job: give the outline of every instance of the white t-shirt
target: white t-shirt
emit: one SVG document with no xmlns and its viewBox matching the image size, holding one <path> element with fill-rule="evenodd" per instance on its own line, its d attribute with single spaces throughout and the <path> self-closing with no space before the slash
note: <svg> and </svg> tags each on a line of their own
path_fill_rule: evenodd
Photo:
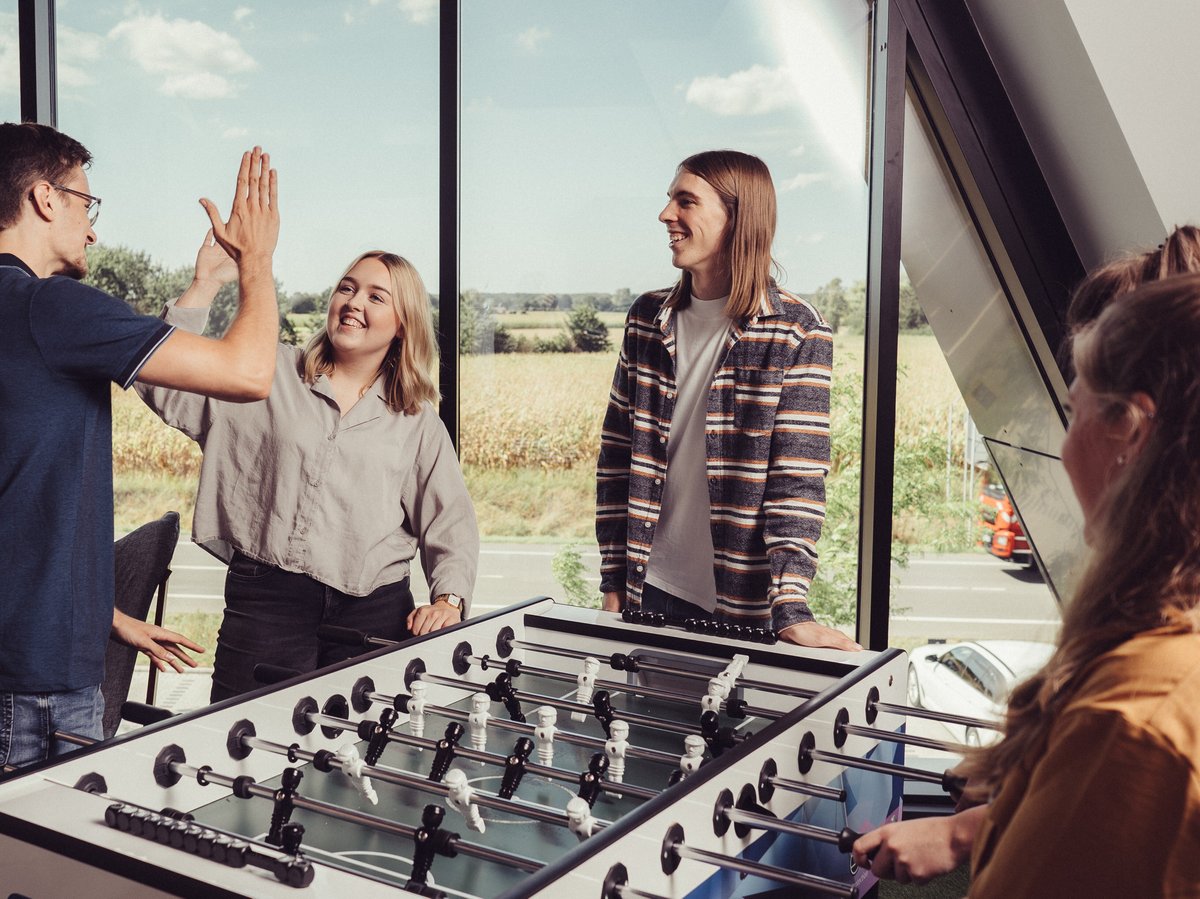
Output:
<svg viewBox="0 0 1200 899">
<path fill-rule="evenodd" d="M 677 395 L 667 450 L 668 463 L 660 514 L 647 567 L 646 582 L 707 610 L 715 612 L 716 604 L 711 515 L 707 479 L 705 434 L 707 402 L 714 376 L 725 351 L 731 323 L 724 313 L 728 297 L 710 300 L 694 299 L 675 315 L 676 352 L 675 357 Z"/>
</svg>

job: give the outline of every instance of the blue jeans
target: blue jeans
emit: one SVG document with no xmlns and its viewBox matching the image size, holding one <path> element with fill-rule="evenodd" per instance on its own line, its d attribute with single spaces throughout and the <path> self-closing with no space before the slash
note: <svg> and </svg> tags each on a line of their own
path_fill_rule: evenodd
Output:
<svg viewBox="0 0 1200 899">
<path fill-rule="evenodd" d="M 408 579 L 379 588 L 367 596 L 356 597 L 327 586 L 306 575 L 290 572 L 236 553 L 228 569 L 225 590 L 226 605 L 215 652 L 211 702 L 217 702 L 263 686 L 253 676 L 254 666 L 264 663 L 308 673 L 371 650 L 366 648 L 323 641 L 317 637 L 317 628 L 326 624 L 357 630 L 369 635 L 397 641 L 408 639 L 407 617 L 415 608 Z"/>
<path fill-rule="evenodd" d="M 57 730 L 76 734 L 98 740 L 103 739 L 104 698 L 99 684 L 71 691 L 42 693 L 22 693 L 0 692 L 0 765 L 22 766 L 39 762 L 75 749 L 75 745 L 51 739 L 51 734 Z"/>
<path fill-rule="evenodd" d="M 667 592 L 649 583 L 644 583 L 643 588 L 640 607 L 643 612 L 660 613 L 672 620 L 685 620 L 691 618 L 706 620 L 712 620 L 717 617 L 714 613 L 710 612 L 699 606 Z"/>
</svg>

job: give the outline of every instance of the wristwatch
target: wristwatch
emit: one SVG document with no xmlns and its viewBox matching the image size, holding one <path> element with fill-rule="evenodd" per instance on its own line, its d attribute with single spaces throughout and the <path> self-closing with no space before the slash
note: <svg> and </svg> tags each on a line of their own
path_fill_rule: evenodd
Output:
<svg viewBox="0 0 1200 899">
<path fill-rule="evenodd" d="M 433 602 L 444 602 L 457 609 L 461 609 L 463 600 L 461 596 L 451 593 L 440 595 Z"/>
</svg>

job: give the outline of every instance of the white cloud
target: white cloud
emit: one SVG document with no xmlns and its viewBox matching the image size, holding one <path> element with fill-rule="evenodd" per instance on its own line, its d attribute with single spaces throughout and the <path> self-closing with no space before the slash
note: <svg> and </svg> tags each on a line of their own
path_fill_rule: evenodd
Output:
<svg viewBox="0 0 1200 899">
<path fill-rule="evenodd" d="M 235 9 L 232 14 L 235 21 L 241 22 L 253 14 L 254 10 L 249 7 L 242 6 Z"/>
<path fill-rule="evenodd" d="M 791 106 L 797 101 L 791 81 L 783 68 L 769 69 L 758 64 L 748 69 L 734 73 L 726 77 L 713 75 L 696 77 L 687 87 L 686 98 L 688 102 L 723 116 L 762 114 Z"/>
<path fill-rule="evenodd" d="M 826 182 L 830 180 L 830 174 L 827 172 L 802 172 L 780 183 L 779 190 L 785 192 L 797 189 L 803 189 L 817 183 Z"/>
<path fill-rule="evenodd" d="M 789 155 L 797 157 L 803 156 L 807 151 L 807 147 L 802 144 L 798 145 L 789 151 Z"/>
<path fill-rule="evenodd" d="M 807 232 L 796 235 L 794 241 L 796 244 L 805 245 L 814 245 L 823 242 L 827 236 L 825 232 Z"/>
<path fill-rule="evenodd" d="M 439 8 L 439 0 L 400 0 L 399 9 L 405 13 L 414 24 L 426 24 L 434 20 Z"/>
<path fill-rule="evenodd" d="M 17 38 L 17 21 L 15 15 L 7 14 L 0 14 L 0 95 L 19 95 L 19 48 Z"/>
<path fill-rule="evenodd" d="M 161 77 L 160 92 L 170 96 L 198 99 L 216 99 L 231 96 L 237 91 L 230 76 L 254 70 L 257 65 L 234 36 L 216 30 L 202 22 L 179 19 L 168 20 L 159 15 L 139 15 L 120 23 L 109 32 L 109 38 L 123 43 L 131 59 L 149 74 Z"/>
<path fill-rule="evenodd" d="M 243 138 L 249 134 L 248 129 L 244 127 L 230 126 L 223 129 L 221 133 L 222 138 L 230 140 Z"/>
<path fill-rule="evenodd" d="M 58 28 L 57 33 L 57 72 L 60 85 L 73 88 L 82 87 L 92 84 L 93 80 L 88 71 L 88 65 L 101 59 L 104 51 L 104 38 L 99 35 L 68 28 Z"/>
<path fill-rule="evenodd" d="M 528 52 L 533 53 L 539 49 L 539 45 L 551 37 L 551 31 L 540 26 L 534 25 L 518 35 L 516 39 L 518 44 Z"/>
</svg>

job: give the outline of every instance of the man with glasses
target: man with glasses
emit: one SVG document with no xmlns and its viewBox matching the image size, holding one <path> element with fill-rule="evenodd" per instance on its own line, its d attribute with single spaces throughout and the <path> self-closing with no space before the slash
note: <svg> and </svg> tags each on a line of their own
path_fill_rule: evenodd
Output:
<svg viewBox="0 0 1200 899">
<path fill-rule="evenodd" d="M 100 691 L 108 636 L 144 651 L 161 671 L 195 664 L 186 651 L 202 649 L 182 635 L 126 617 L 114 609 L 113 511 L 110 382 L 126 388 L 136 380 L 242 402 L 260 400 L 269 393 L 274 371 L 278 318 L 271 259 L 279 231 L 275 172 L 259 148 L 242 157 L 231 216 L 223 222 L 211 200 L 200 200 L 212 223 L 213 238 L 238 263 L 241 298 L 238 313 L 225 336 L 217 341 L 175 329 L 156 318 L 135 314 L 124 302 L 79 282 L 87 272 L 86 246 L 95 243 L 100 200 L 91 194 L 86 171 L 92 156 L 80 143 L 46 125 L 0 123 L 0 352 L 7 369 L 0 381 L 0 677 L 0 766 L 35 763 L 58 751 L 50 736 L 56 729 L 99 738 L 104 703 Z"/>
</svg>

